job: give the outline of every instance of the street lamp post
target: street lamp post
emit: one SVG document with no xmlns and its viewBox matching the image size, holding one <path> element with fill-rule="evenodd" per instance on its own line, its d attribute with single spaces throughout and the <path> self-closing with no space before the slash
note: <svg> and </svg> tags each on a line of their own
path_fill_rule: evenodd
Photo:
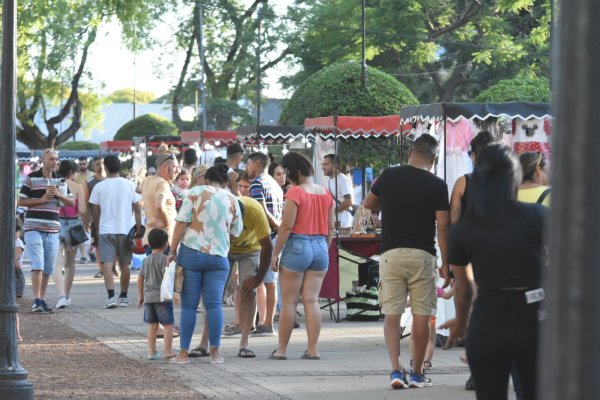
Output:
<svg viewBox="0 0 600 400">
<path fill-rule="evenodd" d="M 0 396 L 4 399 L 33 399 L 33 385 L 27 380 L 28 372 L 20 366 L 17 347 L 16 328 L 16 314 L 19 308 L 16 302 L 15 289 L 15 255 L 14 240 L 6 240 L 15 236 L 15 179 L 16 91 L 16 0 L 2 0 L 2 55 L 1 76 L 0 127 L 0 181 L 7 183 L 0 193 L 0 236 L 6 239 L 0 242 Z"/>
</svg>

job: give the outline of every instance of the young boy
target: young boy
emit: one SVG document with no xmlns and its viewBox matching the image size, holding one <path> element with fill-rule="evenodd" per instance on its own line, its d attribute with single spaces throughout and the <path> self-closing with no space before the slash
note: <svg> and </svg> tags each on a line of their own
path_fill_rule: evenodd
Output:
<svg viewBox="0 0 600 400">
<path fill-rule="evenodd" d="M 22 298 L 24 290 L 25 284 L 25 279 L 21 268 L 23 260 L 24 254 L 25 246 L 21 238 L 22 232 L 22 222 L 18 217 L 16 221 L 15 250 L 15 292 L 17 298 Z M 20 334 L 19 317 L 16 313 L 16 325 L 17 341 L 19 344 L 23 341 Z"/>
<path fill-rule="evenodd" d="M 148 236 L 148 241 L 151 248 L 152 252 L 143 262 L 141 271 L 138 277 L 138 308 L 144 307 L 144 322 L 149 323 L 148 332 L 149 353 L 147 358 L 150 360 L 157 360 L 161 358 L 160 354 L 156 349 L 156 340 L 159 323 L 164 326 L 164 358 L 170 358 L 174 357 L 178 354 L 172 351 L 173 329 L 174 320 L 173 305 L 172 301 L 160 302 L 160 290 L 167 262 L 167 256 L 163 254 L 168 246 L 168 234 L 164 231 L 160 229 L 152 229 Z"/>
</svg>

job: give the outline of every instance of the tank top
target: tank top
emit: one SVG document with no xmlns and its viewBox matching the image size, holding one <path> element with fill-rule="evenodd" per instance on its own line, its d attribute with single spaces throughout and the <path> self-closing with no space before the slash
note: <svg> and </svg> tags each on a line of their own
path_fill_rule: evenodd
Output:
<svg viewBox="0 0 600 400">
<path fill-rule="evenodd" d="M 77 218 L 78 216 L 78 200 L 76 197 L 73 206 L 66 206 L 66 205 L 59 208 L 59 217 L 62 218 Z"/>
</svg>

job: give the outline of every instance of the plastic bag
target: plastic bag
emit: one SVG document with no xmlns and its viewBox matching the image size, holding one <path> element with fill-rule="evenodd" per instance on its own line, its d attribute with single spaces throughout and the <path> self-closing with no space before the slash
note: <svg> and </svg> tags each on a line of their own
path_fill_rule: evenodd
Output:
<svg viewBox="0 0 600 400">
<path fill-rule="evenodd" d="M 161 285 L 160 298 L 161 302 L 168 301 L 173 301 L 173 295 L 175 276 L 176 264 L 173 260 L 167 267 L 165 271 Z"/>
</svg>

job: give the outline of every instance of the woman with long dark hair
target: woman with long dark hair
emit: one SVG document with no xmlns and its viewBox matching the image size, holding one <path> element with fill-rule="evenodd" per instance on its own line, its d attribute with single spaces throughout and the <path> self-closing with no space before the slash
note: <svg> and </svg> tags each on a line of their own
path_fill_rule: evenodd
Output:
<svg viewBox="0 0 600 400">
<path fill-rule="evenodd" d="M 272 257 L 272 269 L 279 272 L 282 295 L 282 306 L 279 322 L 279 347 L 271 353 L 270 359 L 283 360 L 287 359 L 287 348 L 295 322 L 297 304 L 301 294 L 306 317 L 306 328 L 308 339 L 307 349 L 301 358 L 315 360 L 320 358 L 317 347 L 321 326 L 321 319 L 318 298 L 322 283 L 328 268 L 329 256 L 328 249 L 331 242 L 335 219 L 333 198 L 326 189 L 312 182 L 310 177 L 314 175 L 314 168 L 306 157 L 298 153 L 290 152 L 283 157 L 281 165 L 286 171 L 292 185 L 286 194 L 281 225 L 279 229 Z"/>
<path fill-rule="evenodd" d="M 468 320 L 467 343 L 467 356 L 474 380 L 477 398 L 483 400 L 507 399 L 508 381 L 511 364 L 515 364 L 520 380 L 522 400 L 534 400 L 536 392 L 537 352 L 540 304 L 544 296 L 541 287 L 544 243 L 543 232 L 545 208 L 537 204 L 527 204 L 516 201 L 517 189 L 521 181 L 522 173 L 518 159 L 509 147 L 501 144 L 490 144 L 482 149 L 478 156 L 469 190 L 469 207 L 464 216 L 451 228 L 449 244 L 449 262 L 453 267 L 455 286 L 456 318 L 445 323 L 442 327 L 451 329 L 447 346 L 452 346 L 464 334 Z M 477 286 L 478 293 L 469 320 L 468 316 L 471 305 L 473 279 Z M 472 264 L 473 276 L 468 275 L 465 266 Z"/>
<path fill-rule="evenodd" d="M 239 236 L 243 228 L 240 208 L 236 197 L 225 189 L 228 178 L 226 164 L 220 164 L 207 169 L 205 177 L 207 185 L 194 187 L 188 191 L 177 217 L 170 248 L 169 262 L 176 259 L 185 272 L 181 294 L 180 350 L 178 357 L 171 359 L 172 363 L 189 363 L 188 352 L 196 321 L 196 312 L 201 295 L 206 308 L 209 335 L 211 364 L 224 362 L 219 353 L 220 340 L 223 321 L 222 304 L 223 289 L 229 272 L 228 254 L 230 245 L 230 235 Z"/>
</svg>

